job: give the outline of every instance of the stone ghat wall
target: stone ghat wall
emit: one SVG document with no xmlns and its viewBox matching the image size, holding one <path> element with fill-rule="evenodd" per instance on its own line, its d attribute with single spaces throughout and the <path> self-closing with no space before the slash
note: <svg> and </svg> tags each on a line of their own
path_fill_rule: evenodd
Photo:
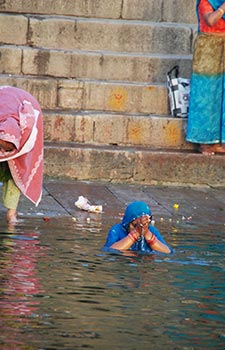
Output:
<svg viewBox="0 0 225 350">
<path fill-rule="evenodd" d="M 195 12 L 195 0 L 115 0 L 111 1 L 105 0 L 42 0 L 0 0 L 0 11 L 3 12 L 22 13 L 45 14 L 49 14 L 84 17 L 103 18 L 137 20 L 143 20 L 157 22 L 196 23 Z"/>
<path fill-rule="evenodd" d="M 166 72 L 178 63 L 181 68 L 181 74 L 186 77 L 190 77 L 192 54 L 192 47 L 196 29 L 195 19 L 195 0 L 70 0 L 0 0 L 0 84 L 17 86 L 28 91 L 36 97 L 44 111 L 45 137 L 47 141 L 64 141 L 95 144 L 141 145 L 145 147 L 187 149 L 191 148 L 184 140 L 185 121 L 169 118 L 168 99 L 166 85 Z"/>
</svg>

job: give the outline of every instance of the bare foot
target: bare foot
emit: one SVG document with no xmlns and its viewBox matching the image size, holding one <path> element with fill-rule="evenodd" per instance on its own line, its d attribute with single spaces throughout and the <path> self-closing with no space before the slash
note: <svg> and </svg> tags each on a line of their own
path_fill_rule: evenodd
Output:
<svg viewBox="0 0 225 350">
<path fill-rule="evenodd" d="M 200 154 L 201 153 L 207 155 L 214 155 L 215 153 L 215 149 L 214 151 L 215 146 L 214 144 L 210 145 L 206 144 L 201 144 L 199 147 Z"/>
<path fill-rule="evenodd" d="M 16 210 L 12 209 L 8 209 L 6 216 L 6 221 L 7 219 L 8 224 L 15 224 L 17 221 L 17 214 Z"/>
</svg>

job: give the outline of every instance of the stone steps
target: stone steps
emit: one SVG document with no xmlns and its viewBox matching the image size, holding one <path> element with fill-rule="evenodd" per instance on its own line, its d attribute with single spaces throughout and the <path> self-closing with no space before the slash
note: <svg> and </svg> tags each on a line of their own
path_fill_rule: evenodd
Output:
<svg viewBox="0 0 225 350">
<path fill-rule="evenodd" d="M 141 145 L 145 147 L 175 149 L 193 149 L 193 146 L 185 141 L 185 137 L 186 119 L 172 118 L 168 115 L 167 96 L 167 91 L 165 85 L 155 85 L 131 83 L 116 83 L 97 81 L 81 81 L 64 79 L 44 78 L 29 76 L 24 77 L 18 76 L 9 77 L 6 75 L 0 75 L 0 85 L 12 85 L 24 89 L 34 95 L 38 100 L 43 108 L 44 116 L 44 135 L 46 141 L 63 142 L 69 141 L 83 144 L 116 145 L 127 147 Z"/>
<path fill-rule="evenodd" d="M 148 148 L 134 147 L 125 148 L 116 146 L 103 146 L 83 145 L 72 143 L 57 143 L 45 143 L 45 174 L 48 176 L 63 177 L 67 177 L 78 180 L 101 180 L 105 181 L 134 183 L 146 185 L 163 185 L 212 186 L 225 186 L 224 163 L 224 157 L 219 155 L 210 157 L 196 153 L 185 151 L 153 150 Z"/>
<path fill-rule="evenodd" d="M 100 19 L 74 18 L 62 18 L 50 16 L 45 17 L 41 16 L 39 17 L 35 16 L 35 18 L 29 17 L 29 33 L 28 44 L 33 47 L 40 47 L 50 49 L 58 49 L 59 47 L 63 50 L 77 50 L 101 52 L 104 51 L 127 53 L 156 54 L 169 54 L 173 51 L 173 54 L 186 55 L 190 54 L 193 34 L 193 29 L 191 25 L 167 23 L 159 23 L 143 21 L 107 20 Z M 9 15 L 9 23 L 13 19 Z"/>
<path fill-rule="evenodd" d="M 44 113 L 45 141 L 63 142 L 70 141 L 82 145 L 88 144 L 104 146 L 116 145 L 126 147 L 137 147 L 157 149 L 184 150 L 194 150 L 193 145 L 185 141 L 185 137 L 186 119 L 163 117 L 159 116 L 127 115 L 116 113 L 112 113 L 94 112 L 86 111 L 82 113 L 77 112 L 72 114 L 60 112 L 56 113 L 49 113 L 45 111 Z"/>
<path fill-rule="evenodd" d="M 114 112 L 149 115 L 156 114 L 164 116 L 168 116 L 167 89 L 165 84 L 156 84 L 128 82 L 116 82 L 97 80 L 85 80 L 69 79 L 34 76 L 25 76 L 16 75 L 10 76 L 3 73 L 0 77 L 0 85 L 12 85 L 26 90 L 32 94 L 37 98 L 43 109 L 55 111 L 59 110 L 70 111 L 80 111 L 85 110 L 93 111 Z"/>
<path fill-rule="evenodd" d="M 44 77 L 83 79 L 95 80 L 129 82 L 158 83 L 166 83 L 166 73 L 175 65 L 181 66 L 181 75 L 187 78 L 190 76 L 192 55 L 177 55 L 147 54 L 136 54 L 112 53 L 106 52 L 102 53 L 82 51 L 71 51 L 40 49 L 21 46 L 5 45 L 0 48 L 0 58 L 1 72 L 6 74 L 23 75 L 34 75 Z"/>
<path fill-rule="evenodd" d="M 44 117 L 45 157 L 45 174 L 51 176 L 65 176 L 81 180 L 98 180 L 152 184 L 167 183 L 171 184 L 206 185 L 220 186 L 225 184 L 223 156 L 208 157 L 197 153 L 195 147 L 185 141 L 186 119 L 171 118 L 169 114 L 166 84 L 166 74 L 175 64 L 181 67 L 180 73 L 183 77 L 190 78 L 192 55 L 192 47 L 195 34 L 195 0 L 115 0 L 111 2 L 107 0 L 47 0 L 4 0 L 0 5 L 0 40 L 2 44 L 0 48 L 0 83 L 18 86 L 32 93 L 39 101 L 42 106 Z"/>
<path fill-rule="evenodd" d="M 161 23 L 145 21 L 116 19 L 118 20 L 70 17 L 46 15 L 17 15 L 4 13 L 0 15 L 1 42 L 7 45 L 13 44 L 47 49 L 78 50 L 100 52 L 107 52 L 151 54 L 162 54 L 187 55 L 191 54 L 192 48 L 192 42 L 195 30 L 194 26 L 190 24 L 161 22 Z M 16 30 L 20 32 L 19 39 L 15 34 Z"/>
<path fill-rule="evenodd" d="M 47 15 L 39 15 L 32 13 L 17 14 L 4 12 L 0 14 L 0 28 L 2 48 L 0 61 L 3 73 L 59 77 L 81 79 L 135 82 L 165 83 L 167 71 L 177 64 L 181 66 L 181 74 L 185 77 L 190 77 L 193 38 L 195 34 L 195 28 L 194 24 L 167 22 L 168 18 L 161 16 L 161 22 L 152 22 L 144 20 L 125 19 L 89 18 L 72 16 L 53 15 L 47 5 Z M 15 9 L 19 7 L 12 1 L 6 1 L 3 7 L 5 11 L 14 4 Z M 30 9 L 31 3 L 22 6 L 23 11 Z M 157 11 L 163 12 L 164 6 L 162 2 Z M 155 4 L 151 1 L 151 6 L 155 8 Z M 34 11 L 39 6 L 33 6 Z"/>
<path fill-rule="evenodd" d="M 5 0 L 0 3 L 0 12 L 31 14 L 48 14 L 94 18 L 128 19 L 131 20 L 142 20 L 158 22 L 162 22 L 195 23 L 195 0 L 167 0 L 166 2 L 163 0 L 114 0 L 110 2 L 107 0 L 100 0 L 96 1 L 92 0 L 78 0 L 74 1 L 54 0 L 20 0 Z"/>
</svg>

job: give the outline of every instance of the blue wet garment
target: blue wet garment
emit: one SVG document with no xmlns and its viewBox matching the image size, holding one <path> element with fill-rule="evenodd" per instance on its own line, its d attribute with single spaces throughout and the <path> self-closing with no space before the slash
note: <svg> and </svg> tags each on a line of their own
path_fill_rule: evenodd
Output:
<svg viewBox="0 0 225 350">
<path fill-rule="evenodd" d="M 114 224 L 116 225 L 112 226 L 108 234 L 107 240 L 103 248 L 104 251 L 111 250 L 109 249 L 115 242 L 119 241 L 128 235 L 128 231 L 124 228 L 122 224 Z M 138 251 L 148 253 L 153 251 L 149 245 L 147 243 L 144 238 L 145 237 L 141 237 L 138 241 L 134 242 L 135 243 L 131 246 L 130 250 L 134 251 Z M 150 225 L 149 229 L 160 241 L 166 245 L 171 249 L 165 241 L 159 232 L 155 227 Z"/>
<path fill-rule="evenodd" d="M 117 224 L 113 225 L 109 231 L 107 239 L 105 244 L 103 248 L 104 251 L 110 251 L 110 247 L 115 243 L 126 237 L 129 233 L 128 228 L 129 230 L 129 224 L 134 220 L 142 216 L 147 215 L 151 216 L 151 212 L 149 206 L 144 203 L 145 202 L 137 201 L 132 203 L 127 207 L 123 217 L 122 222 Z M 138 241 L 134 242 L 130 249 L 130 250 L 134 251 L 138 251 L 142 252 L 149 253 L 153 251 L 150 246 L 146 242 L 144 237 L 141 237 Z M 149 224 L 149 229 L 158 239 L 172 250 L 165 241 L 162 236 L 157 229 L 153 226 Z"/>
</svg>

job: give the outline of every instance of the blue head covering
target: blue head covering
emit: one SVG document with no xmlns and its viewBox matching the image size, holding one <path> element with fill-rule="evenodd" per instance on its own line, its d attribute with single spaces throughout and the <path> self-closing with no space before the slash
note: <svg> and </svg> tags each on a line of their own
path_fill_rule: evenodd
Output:
<svg viewBox="0 0 225 350">
<path fill-rule="evenodd" d="M 136 201 L 129 204 L 126 209 L 122 220 L 122 224 L 127 230 L 128 225 L 134 220 L 144 215 L 148 215 L 151 216 L 151 211 L 148 205 L 145 203 L 141 201 Z"/>
<path fill-rule="evenodd" d="M 224 0 L 208 0 L 208 1 L 215 10 L 219 8 L 224 2 Z"/>
</svg>

